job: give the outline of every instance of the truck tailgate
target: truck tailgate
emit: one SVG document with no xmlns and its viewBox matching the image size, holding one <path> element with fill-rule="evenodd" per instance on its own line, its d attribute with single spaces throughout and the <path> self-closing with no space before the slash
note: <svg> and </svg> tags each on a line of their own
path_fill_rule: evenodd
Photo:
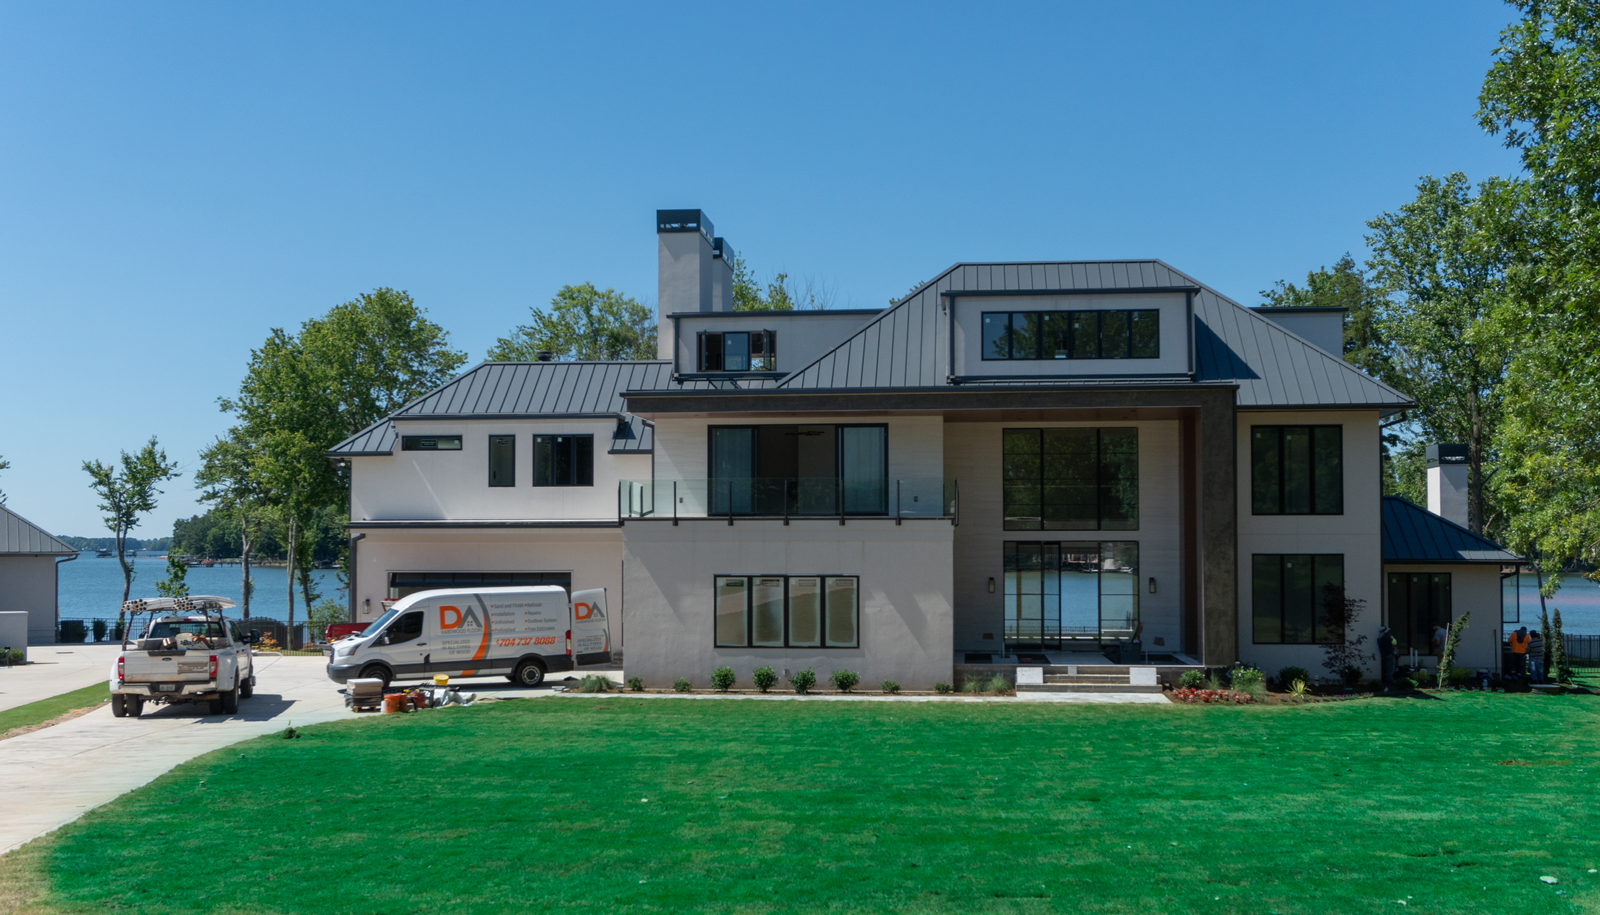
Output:
<svg viewBox="0 0 1600 915">
<path fill-rule="evenodd" d="M 209 651 L 201 649 L 192 651 L 174 650 L 141 651 L 131 650 L 124 653 L 123 683 L 167 683 L 211 680 L 211 663 Z"/>
</svg>

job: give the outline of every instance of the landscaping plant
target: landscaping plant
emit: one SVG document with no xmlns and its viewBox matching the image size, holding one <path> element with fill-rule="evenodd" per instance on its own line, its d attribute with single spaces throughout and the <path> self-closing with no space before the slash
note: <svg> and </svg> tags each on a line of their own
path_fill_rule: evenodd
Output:
<svg viewBox="0 0 1600 915">
<path fill-rule="evenodd" d="M 1214 692 L 1221 692 L 1224 688 L 1220 676 L 1215 672 L 1208 672 L 1204 679 L 1204 689 Z"/>
<path fill-rule="evenodd" d="M 983 692 L 987 682 L 979 678 L 969 676 L 964 679 L 960 687 L 961 693 L 967 693 L 978 694 Z"/>
<path fill-rule="evenodd" d="M 1312 680 L 1309 671 L 1304 668 L 1292 665 L 1281 668 L 1277 675 L 1276 681 L 1281 689 L 1289 690 L 1297 679 L 1309 684 Z"/>
<path fill-rule="evenodd" d="M 1349 686 L 1353 686 L 1360 681 L 1368 655 L 1363 647 L 1368 637 L 1364 634 L 1350 636 L 1350 627 L 1360 615 L 1366 601 L 1347 597 L 1342 585 L 1329 584 L 1324 586 L 1317 626 L 1320 632 L 1336 635 L 1336 639 L 1323 644 L 1325 656 L 1322 666 Z M 1352 680 L 1351 669 L 1355 671 Z"/>
<path fill-rule="evenodd" d="M 859 683 L 859 677 L 856 672 L 848 670 L 836 670 L 830 674 L 830 679 L 837 691 L 843 693 L 848 693 Z"/>
<path fill-rule="evenodd" d="M 897 682 L 890 680 L 884 680 L 881 685 L 881 691 L 885 694 L 893 695 L 898 694 L 901 690 L 901 686 Z"/>
<path fill-rule="evenodd" d="M 986 685 L 985 691 L 1001 695 L 1010 695 L 1015 693 L 1015 686 L 1013 682 L 1001 674 L 995 674 Z"/>
<path fill-rule="evenodd" d="M 797 671 L 788 677 L 788 682 L 798 695 L 807 695 L 816 684 L 816 676 L 814 670 L 808 668 Z"/>
<path fill-rule="evenodd" d="M 1230 684 L 1233 690 L 1248 695 L 1252 700 L 1261 701 L 1266 698 L 1266 692 L 1264 676 L 1260 670 L 1247 667 L 1236 667 L 1231 671 Z"/>
<path fill-rule="evenodd" d="M 710 680 L 712 687 L 720 692 L 728 692 L 736 682 L 735 672 L 729 667 L 723 666 L 717 668 L 711 673 Z"/>
<path fill-rule="evenodd" d="M 1471 618 L 1471 612 L 1461 614 L 1449 628 L 1444 650 L 1438 666 L 1438 684 L 1441 689 L 1448 684 L 1452 666 L 1458 648 L 1461 635 Z"/>
<path fill-rule="evenodd" d="M 1307 680 L 1303 678 L 1293 680 L 1289 685 L 1289 691 L 1292 701 L 1299 702 L 1304 702 L 1307 698 Z"/>
<path fill-rule="evenodd" d="M 1547 669 L 1552 679 L 1561 684 L 1571 685 L 1571 671 L 1567 664 L 1560 611 L 1558 607 L 1553 612 L 1551 641 L 1547 647 Z"/>
<path fill-rule="evenodd" d="M 627 687 L 630 691 L 641 692 L 644 690 L 644 682 L 641 677 L 635 676 L 627 679 Z"/>
<path fill-rule="evenodd" d="M 1184 671 L 1179 678 L 1179 686 L 1182 688 L 1199 688 L 1205 681 L 1205 676 L 1204 672 L 1198 669 L 1190 669 Z"/>
<path fill-rule="evenodd" d="M 601 675 L 586 675 L 580 681 L 577 691 L 583 693 L 605 693 L 610 691 L 611 685 L 609 678 Z"/>
<path fill-rule="evenodd" d="M 943 682 L 936 682 L 934 685 L 934 691 L 938 694 L 943 695 L 953 692 L 953 688 L 951 684 Z"/>
<path fill-rule="evenodd" d="M 691 682 L 684 678 L 679 678 L 674 681 L 673 687 L 676 692 L 683 693 L 691 693 L 693 688 Z"/>
<path fill-rule="evenodd" d="M 752 674 L 752 681 L 761 693 L 767 693 L 778 681 L 778 675 L 771 666 L 763 666 L 754 670 Z"/>
</svg>

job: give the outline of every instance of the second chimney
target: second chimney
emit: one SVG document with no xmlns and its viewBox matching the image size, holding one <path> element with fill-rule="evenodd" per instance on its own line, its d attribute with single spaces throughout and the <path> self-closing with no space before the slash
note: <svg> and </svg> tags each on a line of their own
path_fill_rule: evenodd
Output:
<svg viewBox="0 0 1600 915">
<path fill-rule="evenodd" d="M 1440 444 L 1426 446 L 1427 471 L 1427 508 L 1431 512 L 1464 527 L 1468 527 L 1469 513 L 1468 483 L 1469 479 L 1469 448 L 1463 444 Z"/>
<path fill-rule="evenodd" d="M 658 359 L 672 360 L 675 345 L 670 314 L 687 312 L 709 312 L 714 310 L 713 283 L 713 225 L 701 210 L 657 210 L 658 259 Z"/>
</svg>

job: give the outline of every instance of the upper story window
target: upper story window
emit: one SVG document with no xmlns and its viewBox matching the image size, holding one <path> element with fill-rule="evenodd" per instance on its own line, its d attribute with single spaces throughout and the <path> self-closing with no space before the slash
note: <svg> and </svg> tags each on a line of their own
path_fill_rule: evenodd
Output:
<svg viewBox="0 0 1600 915">
<path fill-rule="evenodd" d="M 1284 514 L 1342 514 L 1342 426 L 1252 426 L 1251 431 L 1252 513 L 1259 515 Z"/>
<path fill-rule="evenodd" d="M 750 426 L 713 426 L 710 430 L 710 502 L 712 514 L 816 515 L 883 514 L 888 512 L 887 433 L 886 425 L 772 425 Z"/>
<path fill-rule="evenodd" d="M 1005 530 L 1137 530 L 1139 526 L 1138 459 L 1138 428 L 1051 428 L 1047 429 L 1005 429 L 1003 435 L 1003 505 Z"/>
<path fill-rule="evenodd" d="M 462 451 L 462 437 L 458 435 L 432 436 L 420 436 L 409 435 L 401 437 L 401 451 Z"/>
<path fill-rule="evenodd" d="M 698 347 L 697 370 L 704 372 L 775 371 L 775 331 L 765 330 L 748 332 L 708 331 L 698 333 Z"/>
<path fill-rule="evenodd" d="M 515 435 L 494 435 L 489 437 L 489 487 L 515 487 Z"/>
<path fill-rule="evenodd" d="M 982 356 L 983 360 L 1037 360 L 1159 358 L 1159 311 L 1154 309 L 1024 312 L 984 312 L 982 316 L 983 331 Z"/>
<path fill-rule="evenodd" d="M 593 486 L 593 435 L 534 435 L 533 440 L 534 450 L 533 487 L 577 486 Z"/>
</svg>

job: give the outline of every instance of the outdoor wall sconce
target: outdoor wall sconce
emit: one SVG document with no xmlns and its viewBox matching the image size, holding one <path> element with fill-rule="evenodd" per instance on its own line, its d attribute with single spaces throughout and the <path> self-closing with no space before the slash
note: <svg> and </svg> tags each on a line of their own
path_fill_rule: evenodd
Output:
<svg viewBox="0 0 1600 915">
<path fill-rule="evenodd" d="M 989 577 L 987 585 L 989 594 L 995 593 L 996 587 L 995 577 Z"/>
<path fill-rule="evenodd" d="M 1149 593 L 1154 594 L 1157 592 L 1157 587 L 1156 580 L 1153 576 L 1148 579 L 1148 589 Z"/>
</svg>

